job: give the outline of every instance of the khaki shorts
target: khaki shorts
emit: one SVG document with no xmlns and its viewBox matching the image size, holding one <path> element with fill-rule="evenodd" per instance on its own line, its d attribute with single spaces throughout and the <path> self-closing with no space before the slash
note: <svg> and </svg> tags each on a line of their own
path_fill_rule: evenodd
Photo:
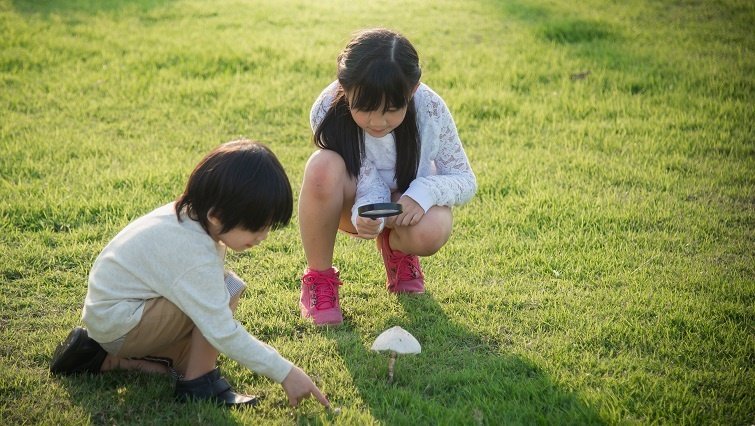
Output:
<svg viewBox="0 0 755 426">
<path fill-rule="evenodd" d="M 146 301 L 143 313 L 140 322 L 124 336 L 112 342 L 102 344 L 103 348 L 108 352 L 118 357 L 125 358 L 150 358 L 167 359 L 171 361 L 173 369 L 182 375 L 186 370 L 192 334 L 195 327 L 193 321 L 173 303 L 164 297 L 159 297 Z M 231 297 L 230 306 L 234 307 L 245 288 L 244 283 L 234 273 L 229 273 L 226 277 L 226 285 Z"/>
</svg>

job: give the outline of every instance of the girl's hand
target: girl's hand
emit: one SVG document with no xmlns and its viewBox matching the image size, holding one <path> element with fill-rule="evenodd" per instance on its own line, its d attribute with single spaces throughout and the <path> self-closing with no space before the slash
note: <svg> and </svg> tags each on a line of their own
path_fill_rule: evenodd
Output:
<svg viewBox="0 0 755 426">
<path fill-rule="evenodd" d="M 365 218 L 365 217 L 358 216 L 356 222 L 356 228 L 358 232 L 357 236 L 362 238 L 369 239 L 373 239 L 377 237 L 379 232 L 380 226 L 382 222 L 382 219 Z"/>
<path fill-rule="evenodd" d="M 327 408 L 330 408 L 330 403 L 306 373 L 304 373 L 298 366 L 294 366 L 281 384 L 288 397 L 289 403 L 292 407 L 296 407 L 302 400 L 307 398 L 311 395 L 315 397 L 319 402 Z"/>
<path fill-rule="evenodd" d="M 408 196 L 401 196 L 397 202 L 402 205 L 402 213 L 392 218 L 392 221 L 388 223 L 391 227 L 404 226 L 412 226 L 417 224 L 421 220 L 425 213 L 422 207 L 418 203 Z"/>
</svg>

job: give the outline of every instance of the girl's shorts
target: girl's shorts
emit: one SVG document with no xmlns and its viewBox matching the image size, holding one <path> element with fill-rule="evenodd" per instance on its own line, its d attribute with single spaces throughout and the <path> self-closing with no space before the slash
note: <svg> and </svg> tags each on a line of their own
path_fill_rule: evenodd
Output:
<svg viewBox="0 0 755 426">
<path fill-rule="evenodd" d="M 192 332 L 196 326 L 192 320 L 174 304 L 164 297 L 158 297 L 146 301 L 143 313 L 140 322 L 124 336 L 112 342 L 100 344 L 109 353 L 122 358 L 167 360 L 178 373 L 183 374 L 186 370 Z M 246 287 L 243 281 L 232 272 L 228 271 L 225 277 L 226 287 L 231 297 L 231 303 L 238 299 Z"/>
</svg>

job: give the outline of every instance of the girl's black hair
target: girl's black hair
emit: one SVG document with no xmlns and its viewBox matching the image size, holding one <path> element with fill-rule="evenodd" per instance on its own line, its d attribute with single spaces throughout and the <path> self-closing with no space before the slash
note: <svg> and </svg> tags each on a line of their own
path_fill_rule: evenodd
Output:
<svg viewBox="0 0 755 426">
<path fill-rule="evenodd" d="M 254 232 L 270 227 L 277 229 L 287 225 L 291 219 L 293 207 L 292 188 L 284 169 L 272 151 L 261 143 L 248 140 L 239 140 L 223 144 L 205 156 L 194 169 L 190 176 L 183 194 L 175 202 L 175 212 L 180 222 L 182 211 L 199 223 L 209 233 L 208 213 L 218 219 L 222 225 L 221 234 L 238 227 Z"/>
<path fill-rule="evenodd" d="M 403 123 L 393 130 L 396 144 L 396 170 L 394 178 L 400 191 L 405 191 L 416 176 L 420 154 L 420 143 L 416 119 L 416 111 L 412 97 L 414 89 L 419 83 L 421 72 L 417 52 L 410 42 L 400 34 L 386 29 L 371 29 L 357 33 L 338 57 L 338 88 L 330 108 L 314 132 L 314 144 L 320 148 L 332 150 L 340 154 L 344 160 L 348 173 L 353 177 L 357 177 L 364 154 L 364 130 L 358 127 L 351 115 L 350 108 L 366 111 L 376 111 L 382 104 L 384 109 L 408 107 Z M 347 90 L 352 95 L 351 106 L 346 96 Z"/>
</svg>

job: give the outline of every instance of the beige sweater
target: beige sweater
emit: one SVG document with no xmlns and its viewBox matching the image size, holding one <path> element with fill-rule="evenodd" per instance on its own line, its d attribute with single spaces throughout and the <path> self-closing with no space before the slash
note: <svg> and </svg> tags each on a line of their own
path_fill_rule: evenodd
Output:
<svg viewBox="0 0 755 426">
<path fill-rule="evenodd" d="M 90 273 L 88 289 L 82 317 L 91 337 L 101 343 L 111 342 L 123 336 L 139 323 L 146 300 L 162 296 L 172 302 L 191 318 L 205 337 L 217 350 L 252 370 L 280 384 L 290 371 L 292 364 L 271 347 L 253 337 L 234 318 L 229 305 L 230 297 L 224 283 L 224 266 L 225 246 L 214 241 L 196 221 L 184 217 L 182 223 L 177 220 L 174 210 L 174 204 L 170 203 L 132 222 L 111 241 L 97 258 Z"/>
</svg>

